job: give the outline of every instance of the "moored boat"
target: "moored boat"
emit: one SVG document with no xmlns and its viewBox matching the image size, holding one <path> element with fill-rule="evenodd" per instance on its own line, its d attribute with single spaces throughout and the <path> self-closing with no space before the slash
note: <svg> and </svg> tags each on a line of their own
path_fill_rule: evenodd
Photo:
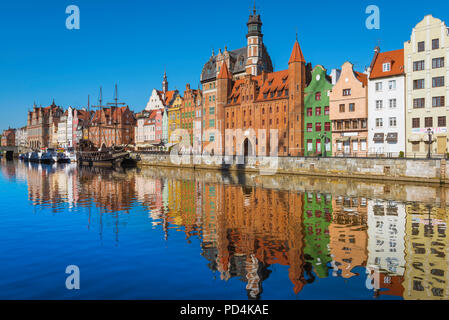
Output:
<svg viewBox="0 0 449 320">
<path fill-rule="evenodd" d="M 71 163 L 77 162 L 77 155 L 76 151 L 72 148 L 68 148 L 64 153 L 65 153 L 65 156 L 69 161 Z"/>
<path fill-rule="evenodd" d="M 43 152 L 40 158 L 40 162 L 43 163 L 52 164 L 56 162 L 57 162 L 57 153 L 54 149 L 50 148 L 49 148 L 45 151 L 47 152 Z"/>
<path fill-rule="evenodd" d="M 30 153 L 29 160 L 31 162 L 39 162 L 40 160 L 40 156 L 41 152 L 35 151 L 34 151 Z"/>
</svg>

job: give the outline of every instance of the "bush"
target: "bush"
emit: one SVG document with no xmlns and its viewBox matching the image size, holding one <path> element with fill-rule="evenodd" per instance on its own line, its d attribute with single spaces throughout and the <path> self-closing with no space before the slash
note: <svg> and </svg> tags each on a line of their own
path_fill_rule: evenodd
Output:
<svg viewBox="0 0 449 320">
<path fill-rule="evenodd" d="M 402 151 L 400 151 L 399 156 L 399 158 L 404 158 L 404 152 Z"/>
</svg>

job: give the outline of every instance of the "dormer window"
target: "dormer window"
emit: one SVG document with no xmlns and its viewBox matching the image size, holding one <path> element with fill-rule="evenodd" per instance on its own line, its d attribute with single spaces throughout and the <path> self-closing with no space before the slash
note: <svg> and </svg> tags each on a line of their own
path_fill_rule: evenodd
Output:
<svg viewBox="0 0 449 320">
<path fill-rule="evenodd" d="M 387 72 L 391 71 L 391 63 L 389 62 L 385 63 L 383 65 L 383 72 Z"/>
</svg>

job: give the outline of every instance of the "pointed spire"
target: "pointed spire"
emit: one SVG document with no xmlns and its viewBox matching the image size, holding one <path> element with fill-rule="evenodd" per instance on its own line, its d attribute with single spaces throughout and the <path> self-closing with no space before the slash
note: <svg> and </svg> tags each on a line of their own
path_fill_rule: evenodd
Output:
<svg viewBox="0 0 449 320">
<path fill-rule="evenodd" d="M 292 51 L 291 56 L 288 63 L 299 62 L 305 62 L 305 60 L 300 47 L 299 44 L 298 40 L 296 40 Z"/>
<path fill-rule="evenodd" d="M 228 71 L 227 65 L 225 61 L 223 61 L 222 64 L 222 66 L 218 76 L 217 79 L 232 79 L 232 74 L 230 74 L 229 69 Z"/>
<path fill-rule="evenodd" d="M 55 101 L 53 97 L 52 106 L 55 106 Z"/>
</svg>

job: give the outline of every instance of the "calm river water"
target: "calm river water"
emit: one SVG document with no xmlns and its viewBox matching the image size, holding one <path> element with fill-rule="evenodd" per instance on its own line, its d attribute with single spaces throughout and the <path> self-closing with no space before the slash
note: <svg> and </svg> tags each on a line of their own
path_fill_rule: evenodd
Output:
<svg viewBox="0 0 449 320">
<path fill-rule="evenodd" d="M 0 299 L 449 299 L 448 189 L 434 186 L 286 176 L 264 176 L 179 169 L 147 168 L 117 171 L 82 168 L 72 165 L 41 165 L 1 160 L 0 166 Z M 77 265 L 80 271 L 80 290 L 68 290 L 65 285 L 68 276 L 65 272 L 68 265 Z"/>
</svg>

